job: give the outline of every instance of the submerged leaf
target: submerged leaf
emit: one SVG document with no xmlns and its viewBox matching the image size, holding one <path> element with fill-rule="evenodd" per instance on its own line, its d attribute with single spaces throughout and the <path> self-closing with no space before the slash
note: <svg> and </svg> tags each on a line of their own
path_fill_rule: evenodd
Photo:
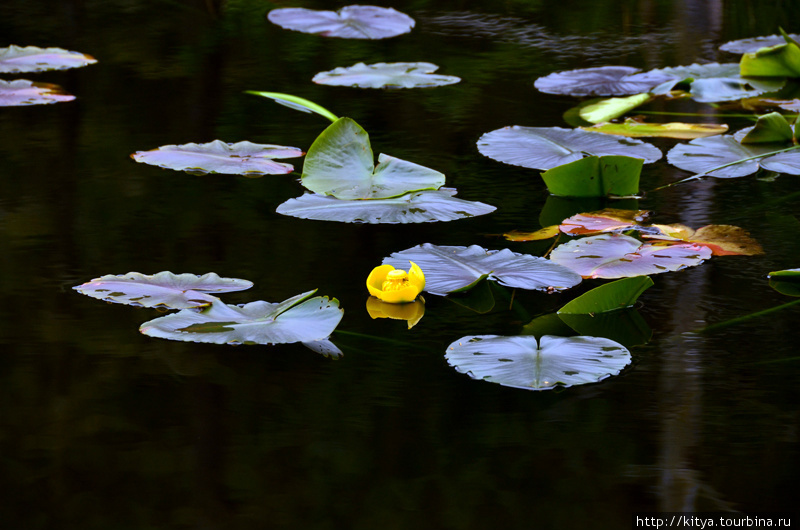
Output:
<svg viewBox="0 0 800 530">
<path fill-rule="evenodd" d="M 570 337 L 543 336 L 538 343 L 534 336 L 511 336 L 481 335 L 463 337 L 450 345 L 445 356 L 448 363 L 461 373 L 467 374 L 474 379 L 479 379 L 510 387 L 531 390 L 544 390 L 598 382 L 617 374 L 632 361 L 630 352 L 621 344 L 605 338 L 580 336 Z"/>
<path fill-rule="evenodd" d="M 313 77 L 312 81 L 319 84 L 338 86 L 347 86 L 363 88 L 411 88 L 444 86 L 460 82 L 460 78 L 453 76 L 434 74 L 439 66 L 426 62 L 400 62 L 396 63 L 378 63 L 369 65 L 358 63 L 350 67 L 338 67 L 330 71 L 320 72 Z"/>
<path fill-rule="evenodd" d="M 106 275 L 72 288 L 83 294 L 109 302 L 145 307 L 160 307 L 174 309 L 194 308 L 208 306 L 219 299 L 205 293 L 217 293 L 238 291 L 248 289 L 253 285 L 251 281 L 234 278 L 221 278 L 215 273 L 208 273 L 201 276 L 187 273 L 177 274 L 167 271 L 163 271 L 153 275 L 146 275 L 136 272 L 120 275 Z"/>
<path fill-rule="evenodd" d="M 391 8 L 360 5 L 352 5 L 344 7 L 336 12 L 301 8 L 286 8 L 274 9 L 268 13 L 268 19 L 273 23 L 286 29 L 328 37 L 333 37 L 355 39 L 380 39 L 392 37 L 410 32 L 416 22 L 410 17 Z"/>
<path fill-rule="evenodd" d="M 639 178 L 643 163 L 642 159 L 625 156 L 592 156 L 561 165 L 546 171 L 541 175 L 550 193 L 554 195 L 568 197 L 601 197 L 613 195 L 622 196 L 638 194 L 639 188 Z"/>
<path fill-rule="evenodd" d="M 629 137 L 661 137 L 681 139 L 692 139 L 712 136 L 725 133 L 728 129 L 727 124 L 700 124 L 672 122 L 659 124 L 645 123 L 629 118 L 623 123 L 604 123 L 588 127 L 580 127 L 584 130 Z"/>
<path fill-rule="evenodd" d="M 49 104 L 74 100 L 75 96 L 66 93 L 63 88 L 58 85 L 46 83 L 39 83 L 21 79 L 10 81 L 0 80 L 0 107 L 7 106 L 23 106 L 41 104 Z"/>
<path fill-rule="evenodd" d="M 42 48 L 31 46 L 23 47 L 12 45 L 5 48 L 0 48 L 0 73 L 18 73 L 39 72 L 49 70 L 60 70 L 81 67 L 98 62 L 92 57 L 85 54 L 54 47 Z"/>
<path fill-rule="evenodd" d="M 297 198 L 289 200 L 278 206 L 276 213 L 306 219 L 357 223 L 386 224 L 431 222 L 465 219 L 493 212 L 497 208 L 484 203 L 464 200 L 454 197 L 456 190 L 449 188 L 441 188 L 437 190 L 421 191 L 387 199 L 353 200 L 338 199 L 332 196 L 307 193 Z"/>
<path fill-rule="evenodd" d="M 227 344 L 268 344 L 317 341 L 328 338 L 341 320 L 343 313 L 336 298 L 320 297 L 309 298 L 315 290 L 295 296 L 280 303 L 257 301 L 239 306 L 226 304 L 217 301 L 201 311 L 185 310 L 149 321 L 141 325 L 140 332 L 149 336 L 173 340 L 208 343 Z"/>
<path fill-rule="evenodd" d="M 235 174 L 250 176 L 260 176 L 266 174 L 290 174 L 294 169 L 292 165 L 273 161 L 274 158 L 290 158 L 302 156 L 304 152 L 298 148 L 267 144 L 257 144 L 246 141 L 231 144 L 216 140 L 210 143 L 200 144 L 192 143 L 181 145 L 167 145 L 148 151 L 140 151 L 130 156 L 136 161 L 165 168 L 196 173 L 212 173 Z"/>
<path fill-rule="evenodd" d="M 663 83 L 672 80 L 673 76 L 650 72 L 642 73 L 637 68 L 622 66 L 604 66 L 600 67 L 582 69 L 552 73 L 535 81 L 534 86 L 542 92 L 553 94 L 561 94 L 575 96 L 612 96 L 634 94 L 646 92 Z"/>
<path fill-rule="evenodd" d="M 403 251 L 394 253 L 382 262 L 397 267 L 407 266 L 408 261 L 413 261 L 425 272 L 426 284 L 425 291 L 432 294 L 441 295 L 470 289 L 483 279 L 493 280 L 508 287 L 536 290 L 563 290 L 580 283 L 581 279 L 577 274 L 544 258 L 513 252 L 507 249 L 499 250 L 487 250 L 476 245 L 468 247 L 452 246 L 439 246 L 426 243 Z"/>
</svg>

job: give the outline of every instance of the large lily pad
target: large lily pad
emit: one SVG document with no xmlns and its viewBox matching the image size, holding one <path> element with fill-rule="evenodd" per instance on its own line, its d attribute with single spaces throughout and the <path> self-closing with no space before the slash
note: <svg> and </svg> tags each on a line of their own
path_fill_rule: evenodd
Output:
<svg viewBox="0 0 800 530">
<path fill-rule="evenodd" d="M 661 158 L 662 152 L 653 145 L 634 139 L 574 129 L 511 126 L 485 133 L 477 142 L 478 148 L 483 155 L 508 164 L 543 170 L 547 170 L 591 155 L 600 156 L 617 155 L 643 159 L 645 163 L 651 163 Z"/>
<path fill-rule="evenodd" d="M 270 344 L 300 342 L 310 343 L 328 338 L 342 318 L 343 312 L 335 298 L 321 297 L 308 298 L 317 291 L 313 290 L 296 296 L 279 303 L 258 301 L 238 306 L 216 302 L 201 311 L 185 310 L 149 321 L 141 325 L 140 330 L 143 334 L 153 337 L 192 342 L 227 344 Z"/>
<path fill-rule="evenodd" d="M 183 309 L 209 306 L 219 299 L 206 294 L 238 291 L 248 289 L 253 285 L 251 281 L 234 278 L 222 278 L 215 273 L 200 275 L 186 273 L 175 274 L 166 270 L 153 275 L 146 275 L 136 272 L 132 272 L 122 275 L 106 275 L 72 288 L 81 293 L 104 301 L 142 307 L 156 307 L 174 309 Z"/>
<path fill-rule="evenodd" d="M 637 94 L 649 91 L 655 87 L 674 78 L 668 74 L 657 72 L 649 72 L 641 73 L 637 68 L 622 66 L 605 66 L 552 73 L 536 80 L 534 86 L 542 92 L 553 94 L 561 94 L 575 96 L 611 96 Z"/>
<path fill-rule="evenodd" d="M 400 62 L 396 63 L 379 63 L 368 65 L 361 62 L 349 67 L 338 67 L 330 71 L 320 72 L 313 77 L 312 81 L 319 84 L 337 86 L 347 86 L 363 88 L 412 88 L 444 86 L 460 82 L 460 78 L 448 75 L 434 74 L 439 66 L 426 62 Z"/>
<path fill-rule="evenodd" d="M 286 8 L 274 9 L 268 13 L 268 19 L 273 23 L 286 29 L 328 37 L 335 37 L 353 39 L 380 39 L 392 37 L 410 32 L 416 22 L 407 15 L 390 8 L 359 5 L 350 5 L 335 12 L 300 8 Z"/>
<path fill-rule="evenodd" d="M 616 375 L 631 362 L 630 352 L 620 344 L 607 338 L 582 336 L 570 337 L 543 336 L 538 342 L 534 336 L 511 336 L 479 335 L 463 337 L 450 345 L 445 356 L 449 364 L 461 373 L 465 373 L 474 379 L 479 379 L 510 387 L 531 390 L 545 390 L 597 382 Z"/>
<path fill-rule="evenodd" d="M 274 158 L 290 158 L 302 156 L 304 152 L 298 148 L 267 144 L 257 144 L 246 141 L 231 144 L 218 140 L 209 143 L 201 144 L 192 143 L 181 145 L 167 145 L 148 151 L 140 151 L 130 156 L 136 161 L 169 169 L 180 170 L 195 173 L 212 173 L 235 174 L 250 176 L 260 176 L 266 174 L 289 174 L 295 169 L 291 164 L 275 162 Z"/>
<path fill-rule="evenodd" d="M 457 246 L 439 246 L 426 243 L 406 250 L 394 253 L 382 262 L 398 268 L 406 267 L 409 261 L 416 263 L 424 271 L 426 282 L 425 291 L 438 295 L 444 295 L 469 289 L 484 279 L 492 280 L 508 287 L 536 290 L 561 290 L 569 288 L 580 283 L 581 278 L 570 270 L 544 258 L 513 252 L 507 249 L 499 250 L 488 250 L 476 245 L 467 247 Z"/>
<path fill-rule="evenodd" d="M 770 144 L 754 144 L 742 145 L 732 134 L 691 140 L 688 144 L 679 144 L 668 152 L 667 159 L 669 163 L 681 169 L 695 173 L 720 178 L 734 178 L 753 174 L 760 168 L 774 172 L 800 175 L 800 148 L 779 153 L 786 146 Z"/>
<path fill-rule="evenodd" d="M 712 251 L 705 246 L 693 244 L 681 244 L 671 245 L 644 243 L 630 236 L 618 234 L 604 234 L 570 241 L 555 248 L 549 256 L 552 261 L 570 269 L 586 278 L 620 278 L 654 274 L 675 271 L 688 267 L 697 265 L 712 255 Z"/>
<path fill-rule="evenodd" d="M 402 196 L 410 192 L 440 188 L 445 182 L 445 176 L 438 171 L 380 153 L 377 166 L 373 163 L 374 158 L 367 132 L 351 118 L 343 117 L 333 123 L 319 135 L 310 148 L 305 159 L 301 183 L 309 190 L 341 199 L 379 199 Z"/>
<path fill-rule="evenodd" d="M 74 100 L 75 96 L 66 93 L 63 88 L 58 85 L 46 83 L 40 83 L 22 79 L 10 81 L 0 80 L 0 107 L 7 106 L 23 106 L 41 104 L 49 104 Z"/>
<path fill-rule="evenodd" d="M 82 53 L 70 51 L 54 47 L 43 48 L 32 46 L 23 47 L 12 45 L 5 48 L 0 48 L 0 73 L 18 73 L 39 72 L 49 70 L 60 70 L 85 66 L 97 62 L 93 57 Z"/>
<path fill-rule="evenodd" d="M 727 42 L 719 47 L 720 50 L 732 53 L 741 54 L 755 52 L 762 48 L 775 46 L 786 42 L 782 35 L 769 35 L 736 40 Z M 788 35 L 795 40 L 800 40 L 800 34 L 793 34 Z"/>
<path fill-rule="evenodd" d="M 690 83 L 690 93 L 693 99 L 700 102 L 717 102 L 737 100 L 780 89 L 785 83 L 785 79 L 767 79 L 745 78 L 741 77 L 739 63 L 710 63 L 708 64 L 694 64 L 687 66 L 670 67 L 653 70 L 651 72 L 667 76 L 672 76 L 674 80 L 661 85 L 653 92 L 664 93 L 670 90 L 679 83 Z"/>
<path fill-rule="evenodd" d="M 449 188 L 415 192 L 392 198 L 365 200 L 346 200 L 324 195 L 307 193 L 297 198 L 289 200 L 278 206 L 277 212 L 281 214 L 306 219 L 333 221 L 355 223 L 387 224 L 447 221 L 469 218 L 493 212 L 497 208 L 484 203 L 464 200 L 454 197 L 456 190 Z"/>
</svg>

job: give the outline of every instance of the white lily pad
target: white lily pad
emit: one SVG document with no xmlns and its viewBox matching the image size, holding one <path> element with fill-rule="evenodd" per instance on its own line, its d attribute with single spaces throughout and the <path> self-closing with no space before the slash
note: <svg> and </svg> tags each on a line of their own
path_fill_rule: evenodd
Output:
<svg viewBox="0 0 800 530">
<path fill-rule="evenodd" d="M 683 244 L 669 245 L 649 243 L 643 243 L 637 239 L 623 234 L 602 234 L 573 240 L 558 246 L 550 253 L 550 260 L 570 269 L 585 278 L 622 278 L 676 271 L 688 267 L 698 265 L 711 256 L 713 252 L 708 247 L 695 244 Z"/>
<path fill-rule="evenodd" d="M 22 79 L 10 81 L 0 80 L 0 107 L 7 106 L 23 106 L 41 104 L 49 104 L 74 100 L 75 96 L 66 93 L 63 88 L 58 85 L 46 83 L 40 83 Z"/>
<path fill-rule="evenodd" d="M 463 337 L 450 345 L 445 356 L 449 365 L 474 379 L 483 380 L 509 387 L 530 390 L 544 390 L 598 382 L 620 373 L 631 361 L 630 352 L 620 344 L 607 338 L 582 336 L 570 337 L 542 336 L 538 342 L 533 335 L 511 336 L 479 335 Z"/>
<path fill-rule="evenodd" d="M 49 70 L 60 70 L 81 67 L 98 62 L 92 57 L 85 54 L 54 47 L 43 48 L 32 46 L 23 47 L 13 45 L 0 49 L 0 73 L 20 73 L 39 72 Z"/>
<path fill-rule="evenodd" d="M 740 67 L 738 63 L 710 63 L 708 64 L 694 64 L 687 66 L 669 67 L 650 71 L 656 74 L 673 77 L 674 81 L 666 83 L 660 86 L 658 92 L 665 92 L 670 90 L 677 84 L 685 81 L 690 83 L 690 93 L 693 99 L 699 102 L 712 102 L 733 101 L 780 89 L 785 83 L 785 79 L 751 78 L 740 78 Z"/>
<path fill-rule="evenodd" d="M 659 85 L 672 79 L 671 75 L 654 72 L 647 72 L 643 73 L 637 68 L 622 66 L 605 66 L 567 71 L 556 72 L 537 79 L 534 84 L 537 89 L 545 93 L 578 96 L 616 96 L 637 94 L 647 92 Z"/>
<path fill-rule="evenodd" d="M 291 164 L 275 162 L 273 158 L 290 158 L 302 156 L 304 152 L 298 148 L 267 144 L 257 144 L 246 141 L 231 144 L 216 140 L 210 143 L 200 144 L 192 143 L 181 145 L 167 145 L 148 151 L 140 151 L 130 156 L 136 161 L 165 168 L 196 173 L 212 173 L 235 174 L 250 176 L 258 176 L 266 174 L 289 174 L 295 169 Z"/>
<path fill-rule="evenodd" d="M 781 35 L 770 35 L 741 39 L 727 42 L 719 47 L 720 50 L 732 53 L 742 54 L 755 52 L 762 48 L 769 47 L 786 43 L 785 38 Z M 800 34 L 790 34 L 789 37 L 800 42 Z"/>
<path fill-rule="evenodd" d="M 544 258 L 531 255 L 515 253 L 508 249 L 496 250 L 488 250 L 476 245 L 467 247 L 457 246 L 439 246 L 426 243 L 403 251 L 393 253 L 390 257 L 384 259 L 382 264 L 389 264 L 397 268 L 407 267 L 408 262 L 412 261 L 420 267 L 425 275 L 426 284 L 425 291 L 437 295 L 444 295 L 469 289 L 485 278 L 509 287 L 533 290 L 564 290 L 581 282 L 581 277 L 570 270 Z"/>
<path fill-rule="evenodd" d="M 459 220 L 492 213 L 497 208 L 484 203 L 464 200 L 454 197 L 456 190 L 449 188 L 441 188 L 437 190 L 428 190 L 385 199 L 353 200 L 338 199 L 332 196 L 307 193 L 300 197 L 289 200 L 278 206 L 277 212 L 281 214 L 306 219 L 358 223 L 384 224 L 415 223 Z"/>
<path fill-rule="evenodd" d="M 340 199 L 380 199 L 400 196 L 411 192 L 429 189 L 437 189 L 445 184 L 445 176 L 438 171 L 410 162 L 383 154 L 379 155 L 378 164 L 375 166 L 368 133 L 352 119 L 344 117 L 334 122 L 320 134 L 309 149 L 304 164 L 301 183 L 308 189 L 316 193 L 333 196 Z"/>
<path fill-rule="evenodd" d="M 599 156 L 617 155 L 643 159 L 645 163 L 651 163 L 661 158 L 662 154 L 657 147 L 636 139 L 575 129 L 566 129 L 554 127 L 533 127 L 511 126 L 485 133 L 477 142 L 478 148 L 483 155 L 508 164 L 537 169 L 546 170 L 593 155 Z"/>
<path fill-rule="evenodd" d="M 349 67 L 338 67 L 330 71 L 320 72 L 313 77 L 312 81 L 319 84 L 337 86 L 347 86 L 363 88 L 407 88 L 436 87 L 458 83 L 461 78 L 453 76 L 434 74 L 439 66 L 425 62 L 399 62 L 397 63 L 379 63 L 368 65 L 364 63 L 358 63 Z"/>
<path fill-rule="evenodd" d="M 106 275 L 72 288 L 88 296 L 110 302 L 143 307 L 155 307 L 175 309 L 182 309 L 202 307 L 210 305 L 219 299 L 206 294 L 238 291 L 248 289 L 253 285 L 251 281 L 234 278 L 222 278 L 215 273 L 200 275 L 186 273 L 175 274 L 166 270 L 153 275 L 146 275 L 136 272 L 132 272 L 122 275 Z"/>
<path fill-rule="evenodd" d="M 391 8 L 359 5 L 352 5 L 344 7 L 336 12 L 301 8 L 286 8 L 274 9 L 268 13 L 268 19 L 275 24 L 286 29 L 328 37 L 333 37 L 353 39 L 380 39 L 392 37 L 410 32 L 416 22 L 407 15 Z"/>
<path fill-rule="evenodd" d="M 678 144 L 668 152 L 667 159 L 669 163 L 683 170 L 718 178 L 733 178 L 745 176 L 755 173 L 759 168 L 780 173 L 800 175 L 800 148 L 772 155 L 767 154 L 781 150 L 787 146 L 770 144 L 741 144 L 733 134 L 696 139 L 686 144 Z"/>
<path fill-rule="evenodd" d="M 269 344 L 303 342 L 316 351 L 328 351 L 335 356 L 337 349 L 331 350 L 328 343 L 313 343 L 329 337 L 342 318 L 343 312 L 335 298 L 319 297 L 309 298 L 315 290 L 295 296 L 280 303 L 257 301 L 239 306 L 227 304 L 218 301 L 200 311 L 185 310 L 149 321 L 141 325 L 140 332 L 149 336 L 167 339 L 194 342 L 224 344 Z"/>
</svg>

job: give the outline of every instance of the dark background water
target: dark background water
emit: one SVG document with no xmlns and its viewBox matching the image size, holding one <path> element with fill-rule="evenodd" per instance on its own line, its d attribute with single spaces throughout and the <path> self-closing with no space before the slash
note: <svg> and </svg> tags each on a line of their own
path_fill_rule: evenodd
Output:
<svg viewBox="0 0 800 530">
<path fill-rule="evenodd" d="M 514 306 L 479 315 L 439 297 L 429 296 L 425 318 L 409 332 L 403 322 L 368 318 L 364 279 L 385 256 L 418 244 L 476 245 L 542 254 L 543 245 L 505 242 L 498 233 L 540 227 L 540 212 L 552 203 L 536 171 L 501 164 L 480 155 L 474 144 L 481 134 L 506 125 L 565 126 L 562 115 L 576 100 L 537 92 L 532 81 L 556 70 L 616 64 L 649 68 L 739 59 L 716 50 L 728 40 L 800 29 L 800 8 L 796 1 L 401 1 L 389 3 L 418 21 L 411 34 L 383 41 L 326 39 L 279 29 L 264 20 L 267 10 L 285 5 L 253 1 L 4 1 L 0 7 L 0 44 L 55 46 L 91 54 L 100 62 L 79 70 L 12 76 L 60 84 L 78 98 L 68 104 L 0 109 L 0 480 L 4 489 L 0 518 L 4 528 L 604 528 L 629 528 L 632 512 L 663 510 L 781 511 L 793 508 L 800 482 L 797 342 L 800 338 L 797 307 L 698 336 L 689 331 L 791 301 L 768 287 L 767 272 L 800 266 L 798 179 L 787 175 L 771 182 L 750 178 L 685 184 L 647 195 L 637 207 L 653 210 L 657 222 L 738 224 L 764 245 L 763 256 L 714 258 L 697 268 L 653 277 L 656 284 L 641 297 L 640 313 L 653 330 L 653 340 L 632 350 L 635 363 L 618 378 L 558 392 L 528 392 L 472 380 L 449 367 L 443 357 L 447 344 L 467 334 L 517 334 L 532 317 L 554 311 L 576 295 L 516 292 Z M 129 154 L 171 143 L 248 140 L 307 148 L 327 122 L 243 93 L 244 89 L 295 93 L 358 121 L 370 134 L 374 149 L 440 170 L 461 197 L 497 205 L 496 213 L 471 220 L 408 226 L 360 225 L 300 220 L 275 214 L 276 205 L 303 192 L 295 177 L 194 176 L 134 163 Z M 333 335 L 345 356 L 334 362 L 297 345 L 232 347 L 163 341 L 138 334 L 137 327 L 156 313 L 92 300 L 70 289 L 99 275 L 163 270 L 246 278 L 256 283 L 251 290 L 225 296 L 226 302 L 277 301 L 313 288 L 339 299 L 346 313 L 339 330 L 373 336 Z M 309 81 L 315 73 L 360 62 L 429 61 L 463 82 L 438 89 L 385 91 L 316 86 Z M 646 190 L 688 175 L 662 162 L 644 168 L 641 187 Z M 650 105 L 649 110 L 703 112 L 711 122 L 718 111 L 708 105 L 675 102 Z M 339 8 L 325 2 L 302 2 L 302 7 Z M 734 130 L 749 122 L 727 119 Z"/>
</svg>

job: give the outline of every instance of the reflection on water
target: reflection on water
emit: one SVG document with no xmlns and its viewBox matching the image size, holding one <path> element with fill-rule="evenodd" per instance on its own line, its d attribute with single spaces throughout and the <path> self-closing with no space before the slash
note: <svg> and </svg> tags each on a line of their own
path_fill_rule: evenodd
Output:
<svg viewBox="0 0 800 530">
<path fill-rule="evenodd" d="M 478 153 L 474 143 L 484 133 L 507 125 L 560 126 L 574 99 L 537 93 L 533 79 L 556 70 L 611 63 L 647 68 L 731 59 L 715 49 L 724 40 L 774 33 L 779 22 L 796 33 L 797 6 L 749 9 L 751 2 L 613 2 L 507 3 L 464 6 L 462 2 L 393 4 L 418 19 L 413 33 L 381 42 L 334 41 L 282 30 L 264 21 L 265 3 L 231 0 L 209 14 L 207 2 L 65 1 L 56 9 L 13 0 L 0 6 L 0 32 L 6 44 L 56 46 L 92 54 L 100 62 L 86 69 L 45 74 L 78 99 L 38 108 L 0 108 L 0 382 L 5 390 L 0 428 L 0 474 L 7 493 L 0 518 L 9 528 L 409 528 L 530 528 L 625 528 L 632 512 L 652 510 L 733 509 L 749 512 L 788 510 L 798 487 L 797 307 L 700 334 L 690 332 L 792 300 L 768 287 L 767 272 L 800 266 L 796 213 L 800 208 L 796 180 L 785 175 L 772 182 L 751 178 L 694 182 L 649 194 L 623 207 L 654 210 L 653 223 L 741 225 L 764 246 L 765 255 L 714 258 L 690 270 L 654 276 L 637 309 L 653 335 L 648 344 L 632 346 L 633 365 L 606 382 L 554 392 L 527 392 L 473 380 L 447 366 L 443 350 L 458 337 L 483 334 L 516 335 L 537 316 L 551 314 L 577 294 L 493 290 L 494 310 L 426 295 L 425 316 L 410 329 L 407 321 L 369 317 L 364 279 L 385 256 L 426 242 L 543 254 L 550 243 L 509 243 L 499 234 L 539 228 L 573 206 L 549 199 L 536 171 L 496 163 Z M 189 175 L 134 163 L 129 154 L 170 144 L 249 141 L 308 147 L 327 123 L 243 93 L 246 89 L 293 93 L 358 121 L 370 134 L 372 148 L 442 171 L 462 198 L 499 206 L 493 214 L 460 221 L 403 226 L 336 223 L 289 218 L 275 213 L 277 206 L 303 192 L 294 175 L 249 179 L 226 175 Z M 329 360 L 300 345 L 227 347 L 151 339 L 135 331 L 158 312 L 106 304 L 77 294 L 70 288 L 103 274 L 164 270 L 249 278 L 254 288 L 226 296 L 226 303 L 283 299 L 314 288 L 338 298 L 345 311 L 335 342 L 345 355 Z M 314 73 L 361 62 L 424 60 L 462 78 L 461 84 L 426 90 L 368 91 L 313 85 Z M 687 175 L 662 163 L 644 170 L 641 185 L 646 191 Z M 678 102 L 653 109 L 715 114 L 708 106 Z M 598 200 L 587 210 L 622 206 Z"/>
</svg>

